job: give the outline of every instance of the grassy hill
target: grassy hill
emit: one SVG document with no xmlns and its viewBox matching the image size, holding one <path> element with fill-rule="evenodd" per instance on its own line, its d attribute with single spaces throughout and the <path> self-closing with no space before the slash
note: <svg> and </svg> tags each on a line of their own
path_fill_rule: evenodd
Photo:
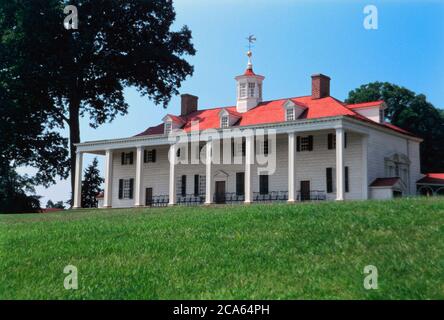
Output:
<svg viewBox="0 0 444 320">
<path fill-rule="evenodd" d="M 28 298 L 43 299 L 321 299 L 444 299 L 444 198 L 425 199 L 406 199 L 382 202 L 331 202 L 289 205 L 285 204 L 207 207 L 180 207 L 156 209 L 124 209 L 67 211 L 58 213 L 22 215 L 0 215 L 0 299 Z M 67 264 L 78 267 L 79 290 L 65 290 L 63 284 L 66 275 L 62 271 Z M 364 276 L 363 269 L 367 264 L 378 267 L 378 290 L 366 290 L 363 286 Z"/>
</svg>

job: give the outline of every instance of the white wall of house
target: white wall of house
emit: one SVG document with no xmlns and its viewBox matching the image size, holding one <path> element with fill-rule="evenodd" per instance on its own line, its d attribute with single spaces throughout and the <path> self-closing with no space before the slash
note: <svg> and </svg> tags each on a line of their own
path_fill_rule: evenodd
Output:
<svg viewBox="0 0 444 320">
<path fill-rule="evenodd" d="M 331 131 L 313 132 L 298 135 L 302 136 L 313 135 L 313 151 L 304 151 L 296 152 L 295 160 L 296 190 L 300 190 L 301 181 L 309 180 L 311 190 L 318 190 L 326 192 L 326 168 L 333 167 L 333 192 L 327 194 L 327 198 L 332 200 L 336 198 L 336 178 L 335 174 L 336 158 L 336 149 L 328 150 L 328 133 L 335 133 Z M 168 195 L 169 173 L 169 167 L 168 154 L 169 146 L 146 147 L 148 149 L 155 148 L 157 156 L 156 163 L 143 163 L 143 185 L 142 199 L 144 204 L 145 198 L 145 188 L 153 188 L 153 196 L 162 195 Z M 362 166 L 362 140 L 360 135 L 352 132 L 347 132 L 347 147 L 344 151 L 344 165 L 349 167 L 349 192 L 345 192 L 345 199 L 362 199 L 362 182 L 361 178 Z M 136 149 L 114 150 L 113 159 L 112 207 L 134 207 L 134 199 L 118 199 L 119 179 L 136 179 Z M 288 191 L 288 135 L 278 135 L 276 143 L 276 170 L 269 178 L 269 191 Z M 213 164 L 212 169 L 213 177 L 219 173 L 227 173 L 226 179 L 223 174 L 218 174 L 218 180 L 226 180 L 226 192 L 236 192 L 236 173 L 245 171 L 245 164 Z M 205 175 L 205 164 L 176 164 L 176 182 L 179 186 L 179 180 L 182 175 L 186 175 L 187 194 L 194 194 L 194 174 Z M 259 192 L 259 182 L 258 165 L 252 165 L 252 186 L 253 192 Z M 132 165 L 121 165 L 121 151 L 129 152 L 134 151 L 134 161 Z"/>
<path fill-rule="evenodd" d="M 354 109 L 356 112 L 366 117 L 371 120 L 379 123 L 380 121 L 380 115 L 379 110 L 380 112 L 380 108 L 378 105 L 377 107 L 361 108 Z"/>
<path fill-rule="evenodd" d="M 368 181 L 370 183 L 377 178 L 387 177 L 387 173 L 385 167 L 385 158 L 390 156 L 395 153 L 405 154 L 410 159 L 411 165 L 410 163 L 409 181 L 404 182 L 408 185 L 408 194 L 412 195 L 416 194 L 416 181 L 421 178 L 419 152 L 419 142 L 413 141 L 406 138 L 384 132 L 374 129 L 370 129 L 368 145 Z"/>
</svg>

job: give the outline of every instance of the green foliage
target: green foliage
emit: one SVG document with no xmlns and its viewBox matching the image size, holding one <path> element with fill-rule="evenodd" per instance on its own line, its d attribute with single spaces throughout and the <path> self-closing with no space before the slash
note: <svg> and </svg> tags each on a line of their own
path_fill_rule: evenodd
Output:
<svg viewBox="0 0 444 320">
<path fill-rule="evenodd" d="M 16 173 L 15 168 L 10 167 L 9 163 L 0 159 L 0 213 L 14 213 L 37 212 L 40 210 L 40 205 L 39 196 L 33 195 L 29 195 L 29 193 L 34 194 L 35 192 L 34 187 L 34 181 L 26 175 L 22 176 Z"/>
<path fill-rule="evenodd" d="M 142 209 L 114 209 L 80 210 L 69 213 L 0 217 L 0 240 L 3 250 L 0 254 L 0 296 L 5 299 L 444 299 L 443 285 L 444 281 L 444 198 L 406 198 L 392 201 L 325 202 L 290 205 L 284 204 L 239 206 L 185 207 Z M 78 267 L 79 290 L 65 290 L 63 269 L 68 263 Z M 366 265 L 376 265 L 379 274 L 377 290 L 366 290 L 363 286 L 364 277 L 363 270 Z"/>
<path fill-rule="evenodd" d="M 97 206 L 96 196 L 102 191 L 101 186 L 104 180 L 100 175 L 98 168 L 98 162 L 96 157 L 93 161 L 85 170 L 84 179 L 82 182 L 82 186 L 81 205 L 84 208 L 92 208 Z"/>
<path fill-rule="evenodd" d="M 422 94 L 416 94 L 410 90 L 387 82 L 375 82 L 363 85 L 349 93 L 346 103 L 358 103 L 379 100 L 384 100 L 388 107 L 385 114 L 391 123 L 400 127 L 424 139 L 421 145 L 421 168 L 422 172 L 444 172 L 444 111 L 436 108 L 431 103 L 427 101 L 426 96 Z"/>
<path fill-rule="evenodd" d="M 46 208 L 50 208 L 65 209 L 65 207 L 63 201 L 59 201 L 55 203 L 51 200 L 48 200 L 46 206 Z"/>
<path fill-rule="evenodd" d="M 70 166 L 73 173 L 75 166 L 75 143 L 80 142 L 79 117 L 88 116 L 92 127 L 96 127 L 126 113 L 128 108 L 123 95 L 124 87 L 133 86 L 142 94 L 150 98 L 157 104 L 167 105 L 172 95 L 177 94 L 182 81 L 193 72 L 193 68 L 182 56 L 187 55 L 195 55 L 195 50 L 191 42 L 191 31 L 185 26 L 178 31 L 170 31 L 176 15 L 171 1 L 165 0 L 154 1 L 132 0 L 127 1 L 115 0 L 73 0 L 68 3 L 78 8 L 79 16 L 79 28 L 75 30 L 65 30 L 63 24 L 65 16 L 63 9 L 69 1 L 59 0 L 9 0 L 0 2 L 0 87 L 7 86 L 14 98 L 24 94 L 28 98 L 13 104 L 18 112 L 35 108 L 42 111 L 45 117 L 37 118 L 48 129 L 69 127 L 70 136 Z M 18 78 L 23 82 L 21 87 L 12 86 Z M 74 174 L 71 178 L 72 187 L 74 184 Z"/>
</svg>

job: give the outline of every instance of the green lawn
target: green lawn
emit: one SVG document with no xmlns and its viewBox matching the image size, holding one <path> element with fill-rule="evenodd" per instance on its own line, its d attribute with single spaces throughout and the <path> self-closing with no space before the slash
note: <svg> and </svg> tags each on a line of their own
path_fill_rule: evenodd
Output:
<svg viewBox="0 0 444 320">
<path fill-rule="evenodd" d="M 444 198 L 416 199 L 380 202 L 332 202 L 289 205 L 285 204 L 211 207 L 183 207 L 148 209 L 80 210 L 48 214 L 12 215 L 0 215 L 0 298 L 5 299 L 444 299 Z M 378 290 L 366 290 L 363 286 L 365 265 L 374 265 L 379 269 Z M 79 290 L 64 290 L 64 267 L 71 264 L 78 268 Z"/>
</svg>

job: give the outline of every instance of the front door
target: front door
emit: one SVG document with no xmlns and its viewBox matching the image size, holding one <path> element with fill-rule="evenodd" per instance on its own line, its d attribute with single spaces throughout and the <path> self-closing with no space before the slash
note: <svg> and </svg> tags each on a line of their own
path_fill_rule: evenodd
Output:
<svg viewBox="0 0 444 320">
<path fill-rule="evenodd" d="M 152 198 L 152 188 L 146 188 L 146 198 L 145 205 L 147 206 L 151 206 L 152 204 L 153 199 Z"/>
<path fill-rule="evenodd" d="M 215 190 L 216 200 L 215 198 L 216 203 L 225 203 L 225 181 L 216 181 L 215 184 Z"/>
<path fill-rule="evenodd" d="M 301 181 L 300 186 L 301 197 L 301 201 L 305 201 L 310 200 L 310 181 Z"/>
</svg>

